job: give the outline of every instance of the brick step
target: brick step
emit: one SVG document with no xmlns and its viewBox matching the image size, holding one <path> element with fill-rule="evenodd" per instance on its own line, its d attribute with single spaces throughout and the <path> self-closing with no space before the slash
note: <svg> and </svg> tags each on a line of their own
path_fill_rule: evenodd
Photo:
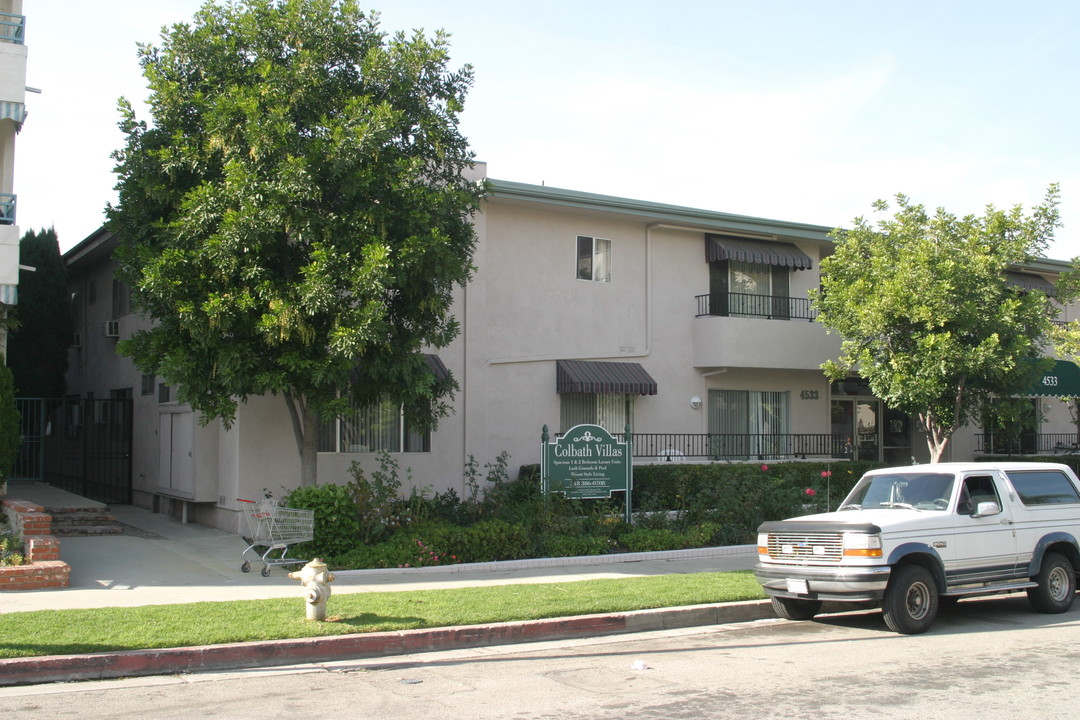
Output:
<svg viewBox="0 0 1080 720">
<path fill-rule="evenodd" d="M 118 524 L 104 525 L 85 525 L 57 526 L 55 523 L 52 527 L 52 535 L 59 538 L 84 537 L 89 537 L 109 535 L 118 535 L 124 533 L 124 527 Z"/>
<path fill-rule="evenodd" d="M 86 525 L 108 525 L 116 523 L 116 518 L 106 512 L 96 511 L 83 511 L 77 512 L 52 513 L 52 524 L 54 528 L 58 526 L 68 527 Z"/>
</svg>

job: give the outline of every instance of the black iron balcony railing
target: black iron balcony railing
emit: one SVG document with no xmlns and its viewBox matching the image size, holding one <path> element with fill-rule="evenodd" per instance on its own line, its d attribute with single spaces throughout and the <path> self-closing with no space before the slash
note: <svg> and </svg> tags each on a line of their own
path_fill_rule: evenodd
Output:
<svg viewBox="0 0 1080 720">
<path fill-rule="evenodd" d="M 1080 436 L 1074 433 L 1031 433 L 1009 434 L 980 433 L 976 435 L 976 445 L 975 452 L 998 455 L 1068 454 L 1080 453 Z"/>
<path fill-rule="evenodd" d="M 750 434 L 714 433 L 694 434 L 672 433 L 634 433 L 633 438 L 634 458 L 642 461 L 651 460 L 661 462 L 691 459 L 734 460 L 762 460 L 815 457 L 850 458 L 853 450 L 849 439 L 843 435 L 821 434 Z"/>
<path fill-rule="evenodd" d="M 25 36 L 25 16 L 8 13 L 0 12 L 0 40 L 17 44 L 24 44 Z"/>
<path fill-rule="evenodd" d="M 15 224 L 16 208 L 16 195 L 12 194 L 6 194 L 0 193 L 0 224 L 10 225 Z"/>
<path fill-rule="evenodd" d="M 741 293 L 716 293 L 696 296 L 697 308 L 697 317 L 712 316 L 755 317 L 771 319 L 814 321 L 817 314 L 811 306 L 809 298 L 749 294 Z"/>
</svg>

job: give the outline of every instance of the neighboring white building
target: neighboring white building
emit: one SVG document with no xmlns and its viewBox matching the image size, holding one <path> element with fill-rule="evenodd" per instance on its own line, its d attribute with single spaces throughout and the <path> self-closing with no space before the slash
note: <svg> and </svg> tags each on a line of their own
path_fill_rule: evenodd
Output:
<svg viewBox="0 0 1080 720">
<path fill-rule="evenodd" d="M 25 18 L 22 14 L 22 0 L 0 0 L 0 317 L 7 313 L 7 307 L 17 305 L 18 297 L 19 251 L 20 231 L 16 221 L 16 202 L 14 172 L 16 136 L 26 116 L 25 105 L 27 48 L 24 43 Z M 7 331 L 0 325 L 0 350 L 6 355 Z"/>
<path fill-rule="evenodd" d="M 539 461 L 541 429 L 546 424 L 553 434 L 583 422 L 595 422 L 618 434 L 628 422 L 635 433 L 635 462 L 857 458 L 904 464 L 928 457 L 924 440 L 913 435 L 910 417 L 887 409 L 856 379 L 830 386 L 819 366 L 839 353 L 839 340 L 814 321 L 806 291 L 819 285 L 819 261 L 831 249 L 830 228 L 493 180 L 492 193 L 476 220 L 475 279 L 456 294 L 454 313 L 462 326 L 459 338 L 430 359 L 434 373 L 448 367 L 461 386 L 450 415 L 429 436 L 412 433 L 394 408 L 366 408 L 329 426 L 320 441 L 319 483 L 346 482 L 352 461 L 375 469 L 378 449 L 394 453 L 417 487 L 464 492 L 463 468 L 470 455 L 482 466 L 506 451 L 512 468 Z M 81 397 L 132 398 L 134 435 L 131 472 L 132 502 L 231 530 L 238 529 L 237 497 L 258 498 L 265 487 L 279 496 L 298 483 L 299 459 L 283 399 L 258 397 L 241 406 L 231 431 L 212 421 L 206 428 L 157 378 L 142 376 L 112 348 L 147 322 L 130 311 L 125 288 L 113 279 L 112 234 L 101 229 L 65 254 L 75 305 L 79 347 L 72 350 L 67 388 Z M 1026 270 L 1017 282 L 1049 282 L 1069 265 L 1048 260 Z M 980 441 L 973 432 L 954 437 L 952 458 L 970 459 Z M 1069 432 L 1068 413 L 1055 400 L 1042 431 Z"/>
</svg>

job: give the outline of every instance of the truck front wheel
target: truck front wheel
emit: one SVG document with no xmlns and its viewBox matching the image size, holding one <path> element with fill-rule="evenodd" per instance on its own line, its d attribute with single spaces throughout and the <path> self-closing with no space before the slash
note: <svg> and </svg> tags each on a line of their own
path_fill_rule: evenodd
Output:
<svg viewBox="0 0 1080 720">
<path fill-rule="evenodd" d="M 901 634 L 919 634 L 929 629 L 936 617 L 938 609 L 938 595 L 936 585 L 930 571 L 919 565 L 901 565 L 893 570 L 884 595 L 882 606 L 885 622 L 890 629 Z"/>
<path fill-rule="evenodd" d="M 784 619 L 800 621 L 812 619 L 820 610 L 822 602 L 815 600 L 809 600 L 772 596 L 771 602 L 773 609 L 777 616 Z"/>
<path fill-rule="evenodd" d="M 1054 552 L 1047 552 L 1043 559 L 1038 575 L 1033 578 L 1039 585 L 1027 591 L 1030 604 L 1038 612 L 1051 614 L 1066 612 L 1072 606 L 1076 589 L 1076 575 L 1072 564 L 1061 554 Z"/>
</svg>

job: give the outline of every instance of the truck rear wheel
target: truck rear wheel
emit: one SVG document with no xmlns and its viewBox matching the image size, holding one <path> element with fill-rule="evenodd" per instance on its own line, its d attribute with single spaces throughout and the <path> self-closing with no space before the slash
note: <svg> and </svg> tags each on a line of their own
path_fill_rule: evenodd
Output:
<svg viewBox="0 0 1080 720">
<path fill-rule="evenodd" d="M 771 603 L 774 611 L 780 618 L 799 621 L 812 619 L 820 610 L 822 601 L 772 596 Z"/>
<path fill-rule="evenodd" d="M 1072 564 L 1061 554 L 1049 551 L 1044 557 L 1038 575 L 1033 578 L 1039 587 L 1028 589 L 1027 594 L 1031 605 L 1038 612 L 1052 614 L 1065 612 L 1071 608 L 1075 596 L 1076 586 L 1076 574 Z"/>
<path fill-rule="evenodd" d="M 902 565 L 894 569 L 884 595 L 882 606 L 885 622 L 890 629 L 901 634 L 919 634 L 929 629 L 936 617 L 938 609 L 938 594 L 936 585 L 930 571 L 919 565 Z"/>
</svg>

